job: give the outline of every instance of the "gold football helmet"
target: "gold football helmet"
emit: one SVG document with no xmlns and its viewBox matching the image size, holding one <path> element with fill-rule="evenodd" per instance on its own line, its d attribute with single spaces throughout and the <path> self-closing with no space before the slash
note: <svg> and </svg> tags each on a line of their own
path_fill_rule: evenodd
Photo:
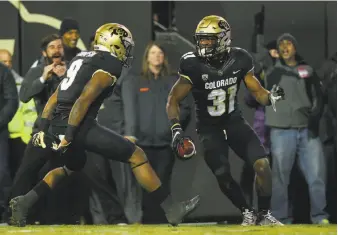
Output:
<svg viewBox="0 0 338 235">
<path fill-rule="evenodd" d="M 111 55 L 115 57 L 121 61 L 125 67 L 129 67 L 131 65 L 133 57 L 132 55 L 134 44 L 133 38 L 131 32 L 123 25 L 116 23 L 107 23 L 98 28 L 95 35 L 94 42 L 94 50 L 102 51 L 106 51 L 111 53 Z"/>
<path fill-rule="evenodd" d="M 213 57 L 224 52 L 229 45 L 230 47 L 231 39 L 231 30 L 230 26 L 227 21 L 223 18 L 219 16 L 214 15 L 210 15 L 203 18 L 199 23 L 196 29 L 195 33 L 194 38 L 196 42 L 196 48 L 199 56 L 208 58 Z"/>
</svg>

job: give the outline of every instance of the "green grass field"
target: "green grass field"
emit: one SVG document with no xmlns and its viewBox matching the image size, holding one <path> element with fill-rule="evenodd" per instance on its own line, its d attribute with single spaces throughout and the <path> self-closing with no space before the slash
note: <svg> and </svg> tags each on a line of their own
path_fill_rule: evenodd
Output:
<svg viewBox="0 0 338 235">
<path fill-rule="evenodd" d="M 171 227 L 167 225 L 152 226 L 144 225 L 112 226 L 92 226 L 85 225 L 81 226 L 29 226 L 22 228 L 10 227 L 8 226 L 0 227 L 0 234 L 26 234 L 49 235 L 53 234 L 72 235 L 87 234 L 96 235 L 337 235 L 337 229 L 336 225 L 323 226 L 305 225 L 278 227 L 261 227 L 257 226 L 253 227 L 247 227 L 223 225 L 200 226 L 196 225 L 184 225 L 177 227 Z"/>
</svg>

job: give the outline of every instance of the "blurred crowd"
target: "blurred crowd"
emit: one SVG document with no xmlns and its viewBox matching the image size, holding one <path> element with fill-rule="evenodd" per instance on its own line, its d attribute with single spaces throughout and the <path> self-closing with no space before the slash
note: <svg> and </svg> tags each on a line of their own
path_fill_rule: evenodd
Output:
<svg viewBox="0 0 338 235">
<path fill-rule="evenodd" d="M 246 50 L 251 51 L 255 61 L 255 72 L 262 85 L 270 90 L 273 84 L 279 84 L 284 88 L 286 95 L 286 102 L 278 106 L 278 113 L 259 105 L 248 92 L 245 96 L 245 104 L 255 110 L 253 126 L 261 141 L 268 151 L 271 161 L 273 180 L 273 191 L 271 205 L 273 215 L 283 223 L 295 223 L 294 214 L 298 195 L 308 195 L 310 204 L 308 212 L 311 222 L 318 223 L 336 222 L 336 158 L 337 154 L 336 123 L 336 102 L 337 74 L 336 54 L 324 61 L 322 67 L 317 69 L 308 64 L 297 52 L 298 41 L 290 34 L 283 34 L 277 39 L 268 43 L 264 43 L 264 16 L 262 12 L 255 15 L 254 46 Z M 37 127 L 42 110 L 51 95 L 55 90 L 66 72 L 68 63 L 81 50 L 76 47 L 81 32 L 79 24 L 73 19 L 68 18 L 63 20 L 58 33 L 49 35 L 41 39 L 39 56 L 26 74 L 22 78 L 12 67 L 12 55 L 6 50 L 0 48 L 0 110 L 0 206 L 3 223 L 9 219 L 8 202 L 13 197 L 24 194 L 50 170 L 63 165 L 64 159 L 41 155 L 29 154 L 32 148 L 31 137 Z M 88 161 L 83 171 L 73 174 L 47 197 L 37 203 L 29 218 L 28 224 L 82 224 L 86 223 L 103 224 L 166 223 L 161 207 L 155 207 L 136 181 L 129 166 L 123 163 L 115 162 L 88 153 Z M 118 81 L 113 94 L 102 106 L 98 118 L 100 123 L 138 144 L 146 153 L 151 164 L 162 182 L 170 182 L 175 161 L 170 145 L 171 141 L 171 133 L 166 112 L 167 97 L 177 78 L 177 72 L 172 70 L 164 46 L 152 40 L 144 50 L 142 61 L 142 70 L 137 73 L 132 73 L 126 70 Z M 249 201 L 253 202 L 253 191 L 254 173 L 251 167 L 244 165 L 241 180 L 241 185 Z M 181 104 L 180 120 L 184 128 L 188 126 L 193 110 L 192 97 L 188 96 Z M 294 58 L 286 63 L 279 58 L 285 50 L 290 50 L 288 44 L 293 44 L 296 51 Z M 312 96 L 316 96 L 318 103 L 309 111 Z M 166 21 L 174 16 L 165 17 L 167 27 L 173 28 L 174 24 Z M 317 88 L 314 92 L 302 88 L 313 85 Z M 93 36 L 88 42 L 88 49 L 92 49 Z M 161 12 L 153 15 L 156 22 Z M 298 190 L 304 184 L 306 192 Z"/>
</svg>

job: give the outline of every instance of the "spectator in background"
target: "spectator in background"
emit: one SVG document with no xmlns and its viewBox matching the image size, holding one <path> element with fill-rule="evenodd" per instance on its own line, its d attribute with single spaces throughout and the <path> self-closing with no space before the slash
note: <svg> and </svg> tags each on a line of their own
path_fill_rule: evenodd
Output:
<svg viewBox="0 0 338 235">
<path fill-rule="evenodd" d="M 85 172 L 88 176 L 92 184 L 93 195 L 91 197 L 90 206 L 94 224 L 106 224 L 127 223 L 132 224 L 137 223 L 141 223 L 142 215 L 141 201 L 142 197 L 142 189 L 138 184 L 128 164 L 118 162 L 96 157 L 92 153 L 88 153 L 87 162 L 85 168 Z M 132 77 L 128 76 L 122 76 L 117 80 L 113 94 L 109 98 L 105 100 L 98 114 L 98 122 L 102 125 L 122 135 L 134 135 L 136 120 L 136 115 L 130 115 L 136 108 L 136 100 L 132 100 L 133 96 L 129 96 L 129 89 L 135 90 L 132 87 Z"/>
<path fill-rule="evenodd" d="M 266 45 L 264 45 L 264 5 L 260 12 L 256 14 L 254 19 L 255 25 L 252 43 L 252 48 L 251 50 L 253 54 L 255 69 L 255 75 L 258 79 L 262 86 L 265 87 L 264 81 L 265 73 L 272 68 L 278 56 L 277 48 L 276 44 L 276 40 L 271 41 Z M 255 109 L 253 127 L 261 142 L 267 151 L 267 155 L 271 154 L 270 153 L 269 128 L 265 124 L 265 107 L 259 104 L 253 96 L 246 90 L 244 99 L 247 106 L 251 108 Z M 243 190 L 243 192 L 247 200 L 251 204 L 253 204 L 253 189 L 255 173 L 252 167 L 244 163 L 241 175 L 240 184 Z"/>
<path fill-rule="evenodd" d="M 324 140 L 325 153 L 327 157 L 328 165 L 328 179 L 327 186 L 328 212 L 330 215 L 330 221 L 336 224 L 337 220 L 337 210 L 336 212 L 337 204 L 337 53 L 336 53 L 323 63 L 323 64 L 318 73 L 322 79 L 326 108 L 323 117 L 325 133 Z"/>
<path fill-rule="evenodd" d="M 295 160 L 296 154 L 298 154 L 298 163 L 305 177 L 309 187 L 311 210 L 311 218 L 313 223 L 320 224 L 325 224 L 329 223 L 327 214 L 324 210 L 326 206 L 325 180 L 326 168 L 321 143 L 319 137 L 319 121 L 322 113 L 323 105 L 323 101 L 319 78 L 310 66 L 303 61 L 301 57 L 297 54 L 297 41 L 291 34 L 283 34 L 278 38 L 277 43 L 280 58 L 276 63 L 272 70 L 266 75 L 266 83 L 267 89 L 271 89 L 273 84 L 277 84 L 283 87 L 285 92 L 285 100 L 281 101 L 277 106 L 277 113 L 270 107 L 266 107 L 266 123 L 271 129 L 270 135 L 272 160 L 272 192 L 271 207 L 273 216 L 282 222 L 288 217 L 288 189 L 290 173 Z"/>
<path fill-rule="evenodd" d="M 5 197 L 7 193 L 6 191 L 8 187 L 9 179 L 8 159 L 9 155 L 8 136 L 9 138 L 8 129 L 8 124 L 15 114 L 17 110 L 18 106 L 18 95 L 15 83 L 15 81 L 11 72 L 4 64 L 0 63 L 0 208 L 2 211 L 5 206 Z"/>
<path fill-rule="evenodd" d="M 18 98 L 19 103 L 19 107 L 15 115 L 11 121 L 8 125 L 9 137 L 9 167 L 11 178 L 14 179 L 15 174 L 19 166 L 24 153 L 25 148 L 31 137 L 33 126 L 37 116 L 35 105 L 33 100 L 31 100 L 27 103 L 20 102 Z M 18 93 L 20 91 L 23 78 L 15 72 L 12 68 L 12 56 L 9 51 L 2 49 L 4 50 L 0 50 L 0 62 L 4 63 L 11 71 L 15 80 L 16 85 Z"/>
<path fill-rule="evenodd" d="M 81 51 L 80 49 L 76 47 L 78 40 L 80 37 L 80 30 L 78 22 L 76 20 L 69 18 L 65 18 L 62 22 L 60 27 L 59 34 L 62 40 L 63 50 L 64 50 L 63 54 L 64 60 L 68 63 Z M 45 62 L 45 57 L 43 54 L 39 59 L 34 62 L 31 67 L 35 67 L 39 64 L 44 64 Z"/>
<path fill-rule="evenodd" d="M 95 154 L 87 151 L 87 162 L 83 171 L 89 179 L 91 186 L 91 192 L 89 202 L 89 207 L 92 218 L 93 224 L 116 224 L 135 223 L 140 222 L 140 214 L 133 208 L 137 207 L 137 202 L 128 200 L 134 198 L 129 196 L 132 192 L 132 188 L 129 187 L 132 183 L 137 185 L 137 189 L 141 190 L 138 186 L 138 184 L 135 179 L 128 179 L 134 176 L 128 164 L 118 162 L 99 157 Z M 105 100 L 98 114 L 98 122 L 102 125 L 113 130 L 119 134 L 123 135 L 123 130 L 120 125 L 116 125 L 116 122 L 120 124 L 124 121 L 123 112 L 123 107 L 124 105 L 120 97 L 120 92 L 116 92 L 122 88 L 120 86 L 124 76 L 118 79 L 112 96 Z M 89 52 L 93 50 L 95 34 L 89 38 L 88 47 Z M 119 181 L 116 181 L 116 176 Z"/>
<path fill-rule="evenodd" d="M 40 116 L 46 103 L 57 87 L 66 71 L 66 66 L 63 60 L 64 52 L 61 37 L 56 34 L 46 36 L 42 39 L 40 47 L 43 58 L 43 63 L 39 64 L 28 71 L 22 84 L 19 95 L 20 95 L 20 99 L 23 103 L 27 103 L 33 100 L 39 117 Z M 38 179 L 38 175 L 39 171 L 52 156 L 46 156 L 44 149 L 40 148 L 34 147 L 31 140 L 30 140 L 26 147 L 22 161 L 16 174 L 13 183 L 9 200 L 17 196 L 28 192 Z M 36 130 L 40 119 L 38 117 L 34 124 L 33 133 Z"/>
<path fill-rule="evenodd" d="M 81 51 L 77 46 L 78 39 L 80 38 L 80 30 L 78 22 L 75 20 L 70 18 L 66 18 L 62 21 L 59 33 L 62 38 L 62 42 L 64 47 L 64 55 L 65 61 L 69 62 Z"/>
<path fill-rule="evenodd" d="M 175 159 L 171 146 L 171 132 L 166 111 L 167 98 L 170 91 L 177 79 L 177 75 L 172 75 L 169 68 L 168 59 L 162 46 L 155 42 L 150 42 L 146 48 L 143 59 L 141 76 L 130 78 L 131 88 L 125 91 L 129 93 L 123 95 L 137 104 L 135 110 L 130 109 L 125 111 L 125 117 L 135 116 L 136 125 L 129 125 L 133 128 L 125 129 L 125 136 L 142 148 L 145 152 L 151 165 L 163 183 L 170 185 L 172 170 L 174 165 Z M 163 211 L 159 207 L 155 207 L 146 194 L 143 194 L 143 223 L 165 223 L 165 219 Z M 189 121 L 191 109 L 188 97 L 181 103 L 181 115 L 180 119 L 185 127 Z"/>
</svg>

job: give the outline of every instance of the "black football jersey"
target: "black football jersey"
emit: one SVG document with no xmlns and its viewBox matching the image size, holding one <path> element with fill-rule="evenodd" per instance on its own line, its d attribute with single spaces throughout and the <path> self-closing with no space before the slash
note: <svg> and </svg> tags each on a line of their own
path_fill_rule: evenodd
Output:
<svg viewBox="0 0 338 235">
<path fill-rule="evenodd" d="M 196 114 L 198 124 L 214 124 L 221 123 L 227 115 L 236 110 L 238 105 L 237 96 L 240 86 L 241 81 L 243 80 L 246 74 L 254 68 L 252 56 L 247 51 L 241 48 L 231 47 L 228 52 L 228 58 L 220 68 L 215 68 L 210 66 L 201 59 L 193 52 L 188 52 L 181 57 L 180 64 L 179 73 L 182 77 L 187 79 L 193 86 L 192 93 L 195 100 Z"/>
<path fill-rule="evenodd" d="M 67 119 L 71 111 L 72 107 L 81 94 L 86 85 L 97 71 L 103 71 L 117 78 L 120 76 L 123 67 L 121 62 L 116 58 L 112 56 L 108 52 L 91 51 L 87 52 L 82 52 L 76 55 L 70 63 L 70 64 L 65 77 L 60 84 L 57 99 L 57 106 L 53 116 L 62 116 L 62 119 Z M 96 99 L 91 105 L 85 117 L 89 117 L 96 118 L 101 105 L 105 98 L 109 97 L 112 93 L 115 84 L 105 89 Z"/>
</svg>

